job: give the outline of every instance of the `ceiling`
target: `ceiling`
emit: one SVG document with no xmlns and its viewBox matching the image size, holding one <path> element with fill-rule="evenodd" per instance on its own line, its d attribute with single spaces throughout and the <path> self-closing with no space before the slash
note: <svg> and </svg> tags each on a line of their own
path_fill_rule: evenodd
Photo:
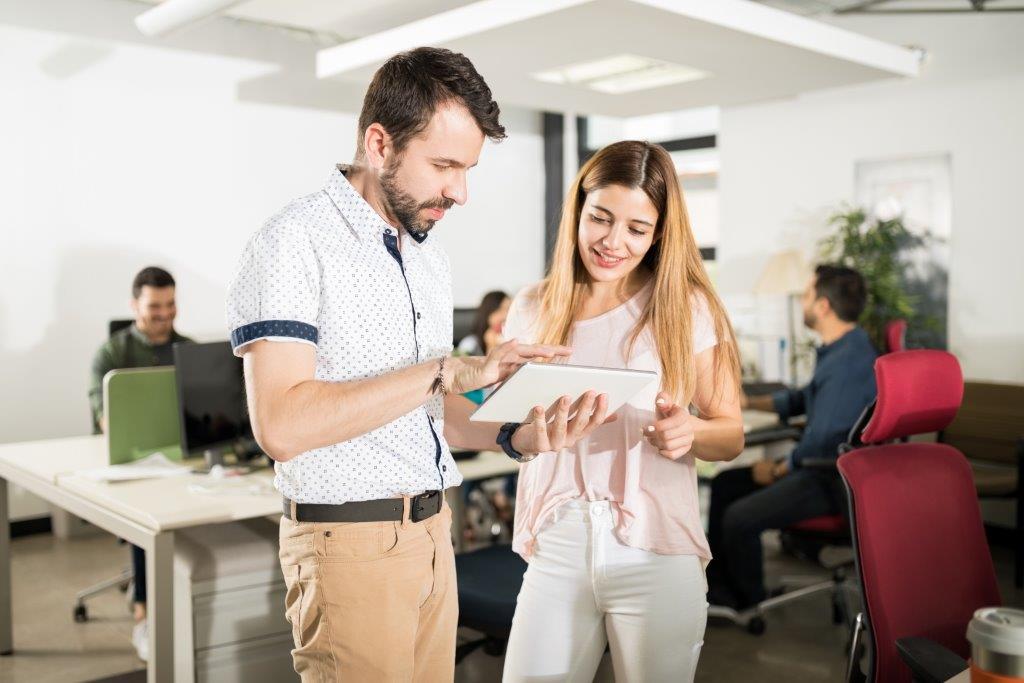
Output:
<svg viewBox="0 0 1024 683">
<path fill-rule="evenodd" d="M 804 92 L 883 79 L 915 76 L 918 58 L 909 51 L 808 18 L 855 4 L 851 0 L 546 0 L 377 0 L 370 4 L 330 0 L 244 0 L 224 12 L 238 19 L 301 29 L 319 36 L 318 75 L 322 79 L 361 87 L 390 54 L 426 43 L 466 53 L 485 77 L 500 103 L 534 109 L 625 117 L 697 107 L 732 105 L 793 96 Z M 538 72 L 622 54 L 660 60 L 704 72 L 705 78 L 623 94 L 602 93 L 579 85 L 543 83 L 534 77 Z"/>
<path fill-rule="evenodd" d="M 247 0 L 225 11 L 227 15 L 249 20 L 310 30 L 314 32 L 334 35 L 344 40 L 360 37 L 388 29 L 465 5 L 470 4 L 476 0 L 374 0 L 370 2 L 344 2 L 337 0 Z"/>
</svg>

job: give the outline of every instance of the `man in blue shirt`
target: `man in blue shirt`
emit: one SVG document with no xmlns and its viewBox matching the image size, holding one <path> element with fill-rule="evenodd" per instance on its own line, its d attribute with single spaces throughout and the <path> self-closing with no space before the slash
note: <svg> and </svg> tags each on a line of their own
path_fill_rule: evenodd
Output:
<svg viewBox="0 0 1024 683">
<path fill-rule="evenodd" d="M 781 462 L 760 461 L 752 467 L 727 470 L 713 479 L 709 523 L 709 540 L 714 558 L 709 568 L 709 602 L 742 610 L 765 599 L 760 535 L 764 530 L 785 528 L 801 520 L 845 511 L 845 499 L 837 472 L 802 467 L 804 459 L 837 458 L 839 445 L 844 442 L 861 412 L 877 396 L 873 365 L 878 354 L 865 331 L 856 324 L 867 302 L 864 278 L 850 267 L 820 265 L 808 285 L 801 300 L 805 325 L 818 334 L 824 344 L 817 349 L 816 367 L 811 382 L 801 389 L 787 389 L 765 396 L 741 397 L 742 408 L 776 411 L 782 420 L 806 413 L 807 427 L 789 457 Z"/>
</svg>

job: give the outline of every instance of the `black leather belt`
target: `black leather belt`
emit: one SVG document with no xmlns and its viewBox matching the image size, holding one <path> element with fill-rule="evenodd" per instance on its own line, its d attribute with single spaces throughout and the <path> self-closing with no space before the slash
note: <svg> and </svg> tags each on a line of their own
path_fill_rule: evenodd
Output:
<svg viewBox="0 0 1024 683">
<path fill-rule="evenodd" d="M 337 505 L 327 504 L 309 504 L 297 503 L 295 521 L 300 522 L 317 522 L 321 523 L 350 522 L 403 521 L 403 498 L 391 498 L 386 499 L 352 502 Z M 410 520 L 415 523 L 425 520 L 440 512 L 444 498 L 441 491 L 434 490 L 410 498 Z M 291 501 L 285 497 L 283 502 L 284 516 L 291 519 Z"/>
</svg>

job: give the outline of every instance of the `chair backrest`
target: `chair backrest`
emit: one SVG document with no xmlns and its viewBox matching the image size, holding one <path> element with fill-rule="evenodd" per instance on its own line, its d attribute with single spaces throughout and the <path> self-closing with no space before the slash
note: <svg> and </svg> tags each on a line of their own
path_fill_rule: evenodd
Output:
<svg viewBox="0 0 1024 683">
<path fill-rule="evenodd" d="M 877 681 L 911 681 L 910 672 L 900 660 L 894 642 L 900 638 L 918 636 L 930 638 L 966 658 L 969 650 L 965 637 L 967 623 L 976 608 L 1001 603 L 969 465 L 963 455 L 949 445 L 930 443 L 890 443 L 895 439 L 943 429 L 954 417 L 962 392 L 962 377 L 957 359 L 944 351 L 914 351 L 880 357 L 876 362 L 878 401 L 859 439 L 867 445 L 842 455 L 837 463 L 848 492 L 851 524 L 867 619 L 874 641 L 871 679 Z"/>
<path fill-rule="evenodd" d="M 112 336 L 119 331 L 128 327 L 134 323 L 134 319 L 113 319 L 108 322 L 108 336 Z"/>
<path fill-rule="evenodd" d="M 910 352 L 881 356 L 875 362 L 877 397 L 870 419 L 859 436 L 863 444 L 879 444 L 909 436 L 941 431 L 955 418 L 963 397 L 963 382 L 961 369 L 955 356 L 945 351 L 929 350 L 917 350 Z"/>
<path fill-rule="evenodd" d="M 902 351 L 906 350 L 906 333 L 908 325 L 906 320 L 902 319 L 896 319 L 887 323 L 884 330 L 885 334 L 886 348 L 887 353 Z"/>
<path fill-rule="evenodd" d="M 453 313 L 453 343 L 457 346 L 463 338 L 472 333 L 472 328 L 477 312 L 477 308 L 454 308 Z"/>
</svg>

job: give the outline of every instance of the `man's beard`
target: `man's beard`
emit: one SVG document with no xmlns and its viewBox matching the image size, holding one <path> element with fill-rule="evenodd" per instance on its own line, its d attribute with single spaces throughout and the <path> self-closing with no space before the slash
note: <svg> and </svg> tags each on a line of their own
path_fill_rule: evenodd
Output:
<svg viewBox="0 0 1024 683">
<path fill-rule="evenodd" d="M 423 220 L 419 218 L 419 211 L 426 209 L 436 209 L 449 210 L 454 203 L 451 199 L 439 198 L 419 203 L 410 195 L 400 188 L 397 181 L 397 164 L 387 167 L 380 177 L 381 188 L 386 207 L 390 214 L 408 231 L 426 234 L 434 227 L 435 220 Z"/>
<path fill-rule="evenodd" d="M 809 312 L 803 312 L 803 320 L 805 327 L 809 329 L 814 330 L 817 322 L 816 318 L 813 313 Z"/>
</svg>

